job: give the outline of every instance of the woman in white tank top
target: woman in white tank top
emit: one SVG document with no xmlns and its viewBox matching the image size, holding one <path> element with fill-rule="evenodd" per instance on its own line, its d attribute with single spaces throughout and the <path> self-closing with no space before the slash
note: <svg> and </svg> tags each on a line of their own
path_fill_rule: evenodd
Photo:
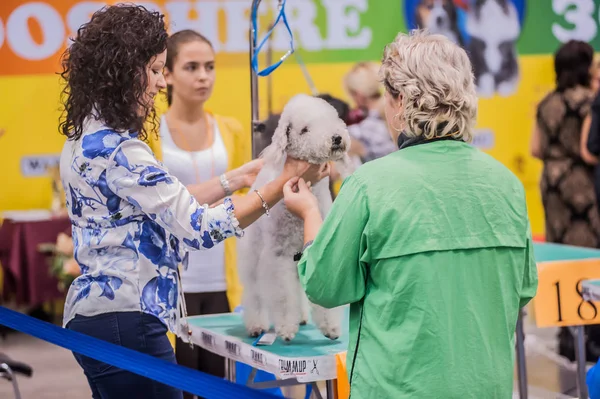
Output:
<svg viewBox="0 0 600 399">
<path fill-rule="evenodd" d="M 161 119 L 160 138 L 163 161 L 171 173 L 186 185 L 204 182 L 216 176 L 221 176 L 223 195 L 251 185 L 262 165 L 262 161 L 253 161 L 242 167 L 246 171 L 240 176 L 232 176 L 231 172 L 226 174 L 230 160 L 223 136 L 214 117 L 203 109 L 205 102 L 210 98 L 215 80 L 214 53 L 211 43 L 203 36 L 193 30 L 183 30 L 169 37 L 165 75 L 168 86 L 169 110 Z M 230 311 L 226 290 L 225 255 L 224 242 L 208 251 L 188 253 L 188 269 L 182 271 L 181 277 L 188 315 L 226 313 Z M 224 359 L 197 347 L 192 348 L 177 338 L 176 355 L 178 363 L 220 377 L 224 377 Z M 193 398 L 188 393 L 185 398 Z"/>
</svg>

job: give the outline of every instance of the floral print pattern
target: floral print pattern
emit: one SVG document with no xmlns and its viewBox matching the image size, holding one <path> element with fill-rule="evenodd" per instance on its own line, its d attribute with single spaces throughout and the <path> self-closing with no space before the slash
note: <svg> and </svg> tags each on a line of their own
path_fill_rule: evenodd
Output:
<svg viewBox="0 0 600 399">
<path fill-rule="evenodd" d="M 86 126 L 86 131 L 80 139 L 66 142 L 60 160 L 61 178 L 67 194 L 67 206 L 71 220 L 75 259 L 81 270 L 81 275 L 72 283 L 67 297 L 63 322 L 65 326 L 76 314 L 88 316 L 117 311 L 141 311 L 154 315 L 163 321 L 171 331 L 176 331 L 179 293 L 177 272 L 179 264 L 186 266 L 187 251 L 209 249 L 228 237 L 243 235 L 233 212 L 234 208 L 230 198 L 226 198 L 223 205 L 213 208 L 199 204 L 189 192 L 153 155 L 149 147 L 133 134 L 118 132 L 108 128 L 91 117 Z"/>
</svg>

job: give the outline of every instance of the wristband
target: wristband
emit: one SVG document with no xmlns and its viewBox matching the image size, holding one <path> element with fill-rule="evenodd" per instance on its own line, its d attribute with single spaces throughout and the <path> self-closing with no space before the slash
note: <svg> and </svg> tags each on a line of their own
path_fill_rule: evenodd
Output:
<svg viewBox="0 0 600 399">
<path fill-rule="evenodd" d="M 224 191 L 226 196 L 231 196 L 232 194 L 231 190 L 230 189 L 229 183 L 224 173 L 223 175 L 220 175 L 220 182 L 222 187 Z"/>
</svg>

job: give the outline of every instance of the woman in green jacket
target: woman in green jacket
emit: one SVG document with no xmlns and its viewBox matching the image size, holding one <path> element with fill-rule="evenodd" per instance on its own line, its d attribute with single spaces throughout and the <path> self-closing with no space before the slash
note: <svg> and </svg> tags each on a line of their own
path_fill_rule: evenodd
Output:
<svg viewBox="0 0 600 399">
<path fill-rule="evenodd" d="M 444 37 L 416 32 L 409 36 L 401 34 L 386 48 L 380 73 L 386 90 L 386 118 L 400 150 L 366 164 L 346 180 L 326 219 L 322 222 L 316 201 L 303 181 L 295 181 L 284 189 L 287 208 L 305 221 L 305 250 L 298 266 L 300 279 L 311 302 L 330 308 L 350 303 L 350 340 L 347 361 L 352 399 L 384 398 L 403 399 L 446 398 L 512 398 L 514 334 L 519 311 L 534 295 L 538 284 L 523 186 L 510 171 L 491 157 L 469 145 L 476 116 L 477 102 L 470 61 L 465 51 Z"/>
</svg>

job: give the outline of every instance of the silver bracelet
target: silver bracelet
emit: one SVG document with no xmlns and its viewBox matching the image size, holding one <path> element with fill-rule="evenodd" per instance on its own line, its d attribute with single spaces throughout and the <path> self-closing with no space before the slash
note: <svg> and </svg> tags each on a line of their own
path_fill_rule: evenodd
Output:
<svg viewBox="0 0 600 399">
<path fill-rule="evenodd" d="M 232 194 L 231 190 L 230 189 L 229 183 L 224 173 L 223 175 L 220 175 L 220 182 L 222 187 L 224 191 L 226 196 L 231 196 Z"/>
<path fill-rule="evenodd" d="M 269 216 L 269 207 L 267 203 L 266 202 L 263 197 L 258 190 L 255 189 L 254 192 L 258 195 L 261 200 L 262 203 L 262 207 L 265 209 L 265 213 L 268 218 Z"/>
</svg>

